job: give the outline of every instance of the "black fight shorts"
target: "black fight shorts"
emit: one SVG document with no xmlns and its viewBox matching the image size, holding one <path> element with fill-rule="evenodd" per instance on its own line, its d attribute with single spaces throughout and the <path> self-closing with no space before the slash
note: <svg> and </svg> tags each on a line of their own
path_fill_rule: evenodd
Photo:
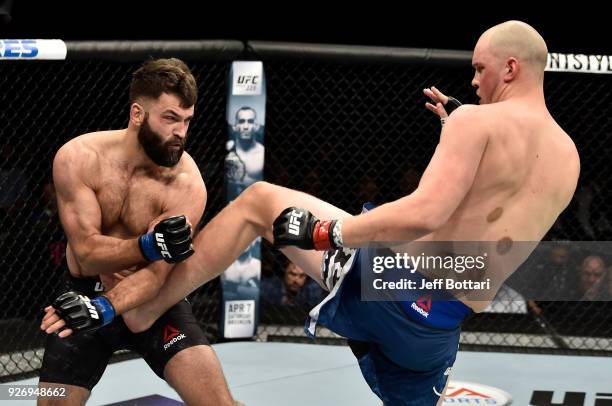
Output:
<svg viewBox="0 0 612 406">
<path fill-rule="evenodd" d="M 164 369 L 169 360 L 180 351 L 198 345 L 210 345 L 194 316 L 191 306 L 185 299 L 171 308 L 156 321 L 151 328 L 141 333 L 132 333 L 125 324 L 122 317 L 118 317 L 110 324 L 92 332 L 81 333 L 64 338 L 51 334 L 47 336 L 43 361 L 40 373 L 40 381 L 80 386 L 91 390 L 100 379 L 113 353 L 118 350 L 128 349 L 139 353 L 151 368 L 160 378 L 164 379 Z M 99 280 L 67 277 L 67 288 L 77 290 L 92 297 L 96 296 L 95 287 L 99 285 Z"/>
</svg>

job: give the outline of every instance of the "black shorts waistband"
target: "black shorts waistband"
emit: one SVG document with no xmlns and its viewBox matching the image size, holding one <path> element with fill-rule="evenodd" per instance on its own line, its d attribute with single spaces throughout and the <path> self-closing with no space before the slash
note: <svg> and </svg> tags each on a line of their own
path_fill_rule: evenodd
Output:
<svg viewBox="0 0 612 406">
<path fill-rule="evenodd" d="M 65 291 L 72 290 L 80 292 L 88 296 L 92 297 L 100 295 L 104 290 L 103 286 L 98 276 L 92 277 L 76 277 L 72 275 L 68 270 L 64 276 L 64 285 Z"/>
</svg>

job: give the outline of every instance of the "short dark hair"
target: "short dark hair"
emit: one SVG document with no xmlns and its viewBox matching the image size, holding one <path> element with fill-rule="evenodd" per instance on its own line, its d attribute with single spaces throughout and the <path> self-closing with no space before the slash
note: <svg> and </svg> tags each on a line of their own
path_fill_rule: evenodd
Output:
<svg viewBox="0 0 612 406">
<path fill-rule="evenodd" d="M 174 58 L 168 59 L 159 59 L 146 61 L 139 69 L 134 72 L 130 88 L 130 104 L 131 104 L 142 98 L 149 98 L 156 99 L 160 97 L 162 93 L 167 93 L 175 95 L 181 100 L 182 107 L 190 107 L 196 104 L 197 98 L 197 86 L 196 81 L 188 66 L 181 60 Z"/>
<path fill-rule="evenodd" d="M 239 112 L 244 111 L 253 111 L 253 114 L 254 112 L 256 118 L 257 114 L 255 110 L 255 109 L 249 106 L 243 106 L 236 111 L 235 118 L 237 121 Z"/>
</svg>

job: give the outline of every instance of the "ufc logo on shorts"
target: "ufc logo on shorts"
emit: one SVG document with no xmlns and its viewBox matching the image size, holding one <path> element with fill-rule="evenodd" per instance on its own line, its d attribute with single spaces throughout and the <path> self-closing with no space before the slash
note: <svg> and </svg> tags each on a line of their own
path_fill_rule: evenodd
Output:
<svg viewBox="0 0 612 406">
<path fill-rule="evenodd" d="M 290 220 L 288 230 L 289 233 L 295 235 L 295 236 L 299 236 L 299 227 L 301 223 L 298 219 L 302 217 L 304 213 L 294 210 L 292 210 L 292 212 L 290 216 Z"/>
<path fill-rule="evenodd" d="M 171 258 L 172 258 L 171 254 L 169 253 L 163 237 L 163 233 L 155 233 L 155 237 L 157 242 L 157 244 L 160 248 L 162 257 Z"/>
<path fill-rule="evenodd" d="M 90 316 L 94 319 L 99 319 L 99 316 L 95 306 L 92 305 L 89 298 L 85 296 L 79 295 L 79 298 L 81 298 L 85 304 L 89 312 Z"/>
</svg>

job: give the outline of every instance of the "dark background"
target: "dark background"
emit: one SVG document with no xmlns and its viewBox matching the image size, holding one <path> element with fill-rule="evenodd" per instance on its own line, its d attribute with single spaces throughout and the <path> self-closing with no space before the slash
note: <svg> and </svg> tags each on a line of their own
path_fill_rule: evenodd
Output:
<svg viewBox="0 0 612 406">
<path fill-rule="evenodd" d="M 422 87 L 435 84 L 463 101 L 475 101 L 469 82 L 473 73 L 469 65 L 448 67 L 360 64 L 306 60 L 267 61 L 268 107 L 266 122 L 266 180 L 309 192 L 356 214 L 362 201 L 390 201 L 410 192 L 437 143 L 438 121 L 423 108 Z M 0 38 L 123 39 L 239 39 L 458 49 L 471 49 L 482 31 L 495 24 L 513 18 L 529 22 L 544 35 L 552 52 L 612 54 L 606 11 L 599 7 L 556 5 L 550 11 L 504 12 L 487 10 L 491 7 L 516 7 L 515 3 L 470 3 L 470 8 L 436 4 L 426 7 L 403 4 L 409 11 L 376 3 L 333 10 L 311 3 L 292 2 L 275 8 L 263 5 L 263 0 L 246 5 L 226 0 L 223 6 L 202 0 L 205 7 L 192 7 L 180 0 L 156 4 L 152 2 L 65 4 L 38 3 L 31 0 L 14 0 L 10 19 L 0 11 Z M 57 295 L 63 272 L 61 243 L 65 244 L 58 219 L 47 214 L 48 199 L 43 200 L 54 152 L 68 139 L 86 132 L 125 126 L 128 79 L 137 65 L 114 61 L 72 60 L 30 63 L 3 60 L 0 64 L 0 143 L 15 144 L 11 159 L 0 155 L 0 165 L 15 166 L 27 177 L 23 204 L 0 220 L 0 231 L 12 237 L 0 242 L 0 252 L 12 252 L 0 259 L 0 320 L 4 322 L 0 335 L 0 352 L 24 351 L 41 346 L 45 336 L 38 330 L 41 308 Z M 575 200 L 551 234 L 550 239 L 609 240 L 612 233 L 612 178 L 609 174 L 611 148 L 611 75 L 560 73 L 548 76 L 546 84 L 551 113 L 574 138 L 583 158 L 581 180 Z M 200 83 L 200 98 L 188 151 L 197 157 L 209 191 L 207 220 L 225 204 L 222 192 L 226 139 L 225 104 L 228 63 L 205 60 L 189 61 Z M 546 323 L 562 335 L 612 337 L 610 303 L 587 303 L 543 306 Z M 467 331 L 530 333 L 556 336 L 530 315 L 489 314 L 472 317 L 464 326 Z M 301 324 L 308 309 L 272 305 L 260 313 L 268 339 L 286 340 L 304 337 L 301 327 L 288 334 L 277 326 Z M 219 286 L 216 280 L 197 291 L 192 298 L 198 319 L 204 324 L 211 340 L 217 336 Z M 612 348 L 605 342 L 571 338 L 574 348 L 600 349 L 610 356 Z M 563 279 L 550 287 L 577 286 L 577 267 L 569 263 Z M 280 275 L 278 262 L 264 257 L 264 269 L 270 280 Z M 521 337 L 503 338 L 507 348 L 526 351 Z M 40 356 L 29 358 L 27 367 L 16 372 L 37 370 Z M 497 341 L 478 337 L 472 344 L 491 346 Z M 543 341 L 538 335 L 532 343 L 536 352 Z M 583 222 L 590 224 L 596 233 L 586 234 Z"/>
<path fill-rule="evenodd" d="M 490 26 L 509 19 L 520 19 L 533 25 L 547 39 L 550 52 L 612 54 L 611 29 L 602 3 L 597 5 L 584 2 L 552 3 L 546 8 L 537 11 L 535 2 L 522 8 L 516 3 L 481 1 L 477 2 L 445 4 L 431 1 L 427 4 L 405 1 L 388 4 L 381 2 L 352 3 L 299 1 L 283 1 L 274 5 L 269 1 L 238 2 L 225 0 L 192 2 L 176 0 L 164 2 L 146 1 L 85 1 L 78 4 L 54 4 L 61 2 L 25 0 L 0 0 L 0 4 L 13 3 L 10 11 L 11 21 L 4 17 L 0 23 L 1 38 L 58 38 L 66 40 L 95 39 L 224 39 L 259 40 L 437 48 L 471 50 L 481 32 Z"/>
</svg>

